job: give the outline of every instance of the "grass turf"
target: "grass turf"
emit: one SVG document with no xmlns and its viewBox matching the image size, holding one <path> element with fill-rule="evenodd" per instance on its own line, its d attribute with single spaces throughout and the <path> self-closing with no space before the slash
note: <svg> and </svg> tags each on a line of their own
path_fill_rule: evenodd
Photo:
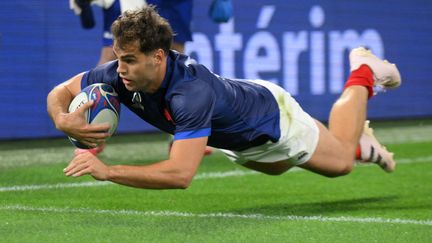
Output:
<svg viewBox="0 0 432 243">
<path fill-rule="evenodd" d="M 394 173 L 386 174 L 376 166 L 359 166 L 348 176 L 330 179 L 297 169 L 280 176 L 270 176 L 254 173 L 232 164 L 220 152 L 205 158 L 198 172 L 197 178 L 187 190 L 142 190 L 111 184 L 93 184 L 89 187 L 54 188 L 18 190 L 23 185 L 48 185 L 96 182 L 87 176 L 76 179 L 64 177 L 61 171 L 72 157 L 72 146 L 64 139 L 0 142 L 0 233 L 3 242 L 76 242 L 80 241 L 115 242 L 123 241 L 128 242 L 256 242 L 279 241 L 310 242 L 432 242 L 432 155 L 432 141 L 430 121 L 378 124 L 376 131 L 387 142 L 389 149 L 396 153 L 396 158 L 401 162 Z M 161 134 L 119 136 L 113 137 L 101 158 L 111 164 L 123 163 L 142 164 L 165 158 L 167 153 L 167 137 Z M 226 172 L 244 172 L 237 175 L 218 178 L 206 177 L 204 173 Z M 389 135 L 396 128 L 397 134 Z"/>
</svg>

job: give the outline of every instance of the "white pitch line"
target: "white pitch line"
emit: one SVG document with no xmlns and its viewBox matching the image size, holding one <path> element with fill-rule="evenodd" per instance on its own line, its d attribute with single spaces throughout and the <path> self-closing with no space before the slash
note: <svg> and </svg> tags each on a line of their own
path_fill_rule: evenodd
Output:
<svg viewBox="0 0 432 243">
<path fill-rule="evenodd" d="M 330 222 L 341 222 L 364 223 L 393 224 L 404 224 L 413 225 L 432 226 L 432 220 L 429 219 L 425 220 L 390 218 L 372 217 L 362 218 L 358 217 L 344 216 L 337 217 L 315 216 L 282 215 L 278 216 L 277 215 L 251 214 L 241 214 L 217 212 L 211 213 L 195 213 L 171 211 L 148 211 L 126 210 L 108 210 L 84 208 L 64 208 L 42 207 L 31 207 L 20 205 L 7 205 L 5 206 L 0 206 L 0 210 L 11 211 L 31 211 L 40 212 L 63 213 L 101 214 L 119 216 L 125 215 L 140 216 L 167 217 L 209 218 L 222 218 L 233 219 L 237 218 L 242 219 L 267 220 L 305 221 Z"/>
<path fill-rule="evenodd" d="M 54 184 L 28 185 L 20 185 L 5 187 L 0 187 L 0 192 L 23 191 L 29 191 L 49 189 L 76 188 L 74 187 L 91 187 L 111 185 L 115 183 L 104 181 L 93 181 L 91 182 L 62 183 Z M 219 172 L 211 172 L 201 173 L 195 176 L 194 180 L 208 179 L 241 176 L 257 175 L 261 173 L 254 171 L 231 170 L 233 171 Z M 428 162 L 432 161 L 432 156 L 428 156 L 424 157 L 420 157 L 407 159 L 398 159 L 396 163 L 400 164 L 417 163 Z M 301 169 L 301 168 L 295 167 L 287 172 L 292 172 L 305 171 Z M 368 165 L 370 164 L 362 164 L 362 166 Z"/>
<path fill-rule="evenodd" d="M 0 192 L 23 191 L 30 191 L 48 189 L 60 189 L 64 188 L 85 187 L 90 187 L 111 185 L 115 183 L 105 181 L 93 181 L 89 182 L 64 183 L 52 184 L 30 185 L 21 185 L 5 187 L 0 187 Z M 260 173 L 254 171 L 250 171 L 232 170 L 234 171 L 220 172 L 214 172 L 202 173 L 195 176 L 194 180 L 206 179 L 219 178 L 229 177 L 242 176 L 255 175 Z"/>
<path fill-rule="evenodd" d="M 82 187 L 86 187 L 103 186 L 113 184 L 113 183 L 106 181 L 94 181 L 90 182 L 86 182 L 66 183 L 51 184 L 31 185 L 24 185 L 5 187 L 0 187 L 0 192 L 21 191 L 30 191 L 48 189 L 56 189 L 67 188 Z"/>
<path fill-rule="evenodd" d="M 427 156 L 423 157 L 407 158 L 396 159 L 396 163 L 399 164 L 419 163 L 427 162 L 431 162 L 432 160 L 432 156 Z"/>
<path fill-rule="evenodd" d="M 194 179 L 195 180 L 205 179 L 220 178 L 238 176 L 245 176 L 250 175 L 259 174 L 258 172 L 254 171 L 249 171 L 235 170 L 231 170 L 233 171 L 219 172 L 209 172 L 201 173 L 195 176 Z"/>
</svg>

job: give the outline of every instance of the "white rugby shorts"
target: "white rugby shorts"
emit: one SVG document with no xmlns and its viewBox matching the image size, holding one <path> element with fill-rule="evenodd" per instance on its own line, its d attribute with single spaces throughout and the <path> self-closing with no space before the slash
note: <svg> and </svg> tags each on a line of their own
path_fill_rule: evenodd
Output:
<svg viewBox="0 0 432 243">
<path fill-rule="evenodd" d="M 241 164 L 251 161 L 266 163 L 271 163 L 285 160 L 294 165 L 299 165 L 305 163 L 312 157 L 317 145 L 319 137 L 319 129 L 314 119 L 301 108 L 291 95 L 282 88 L 270 82 L 259 80 L 251 80 L 251 82 L 261 85 L 268 89 L 274 96 L 278 104 L 280 112 L 280 138 L 276 143 L 269 141 L 262 145 L 254 147 L 241 151 L 235 151 L 220 149 L 230 160 L 236 163 Z"/>
</svg>

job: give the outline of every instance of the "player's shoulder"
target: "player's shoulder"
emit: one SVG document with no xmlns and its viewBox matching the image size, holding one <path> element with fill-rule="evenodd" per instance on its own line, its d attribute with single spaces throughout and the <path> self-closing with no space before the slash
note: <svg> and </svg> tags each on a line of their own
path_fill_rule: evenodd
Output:
<svg viewBox="0 0 432 243">
<path fill-rule="evenodd" d="M 216 96 L 214 91 L 209 87 L 207 83 L 200 80 L 196 80 L 188 82 L 184 82 L 177 86 L 175 90 L 172 91 L 167 99 L 169 105 L 172 110 L 176 115 L 183 114 L 193 114 L 208 111 L 209 107 L 213 107 L 216 100 Z"/>
<path fill-rule="evenodd" d="M 83 81 L 89 85 L 95 83 L 106 83 L 115 86 L 118 80 L 117 65 L 118 65 L 117 60 L 114 60 L 98 66 L 90 70 L 84 74 Z"/>
<path fill-rule="evenodd" d="M 214 90 L 208 81 L 195 77 L 191 79 L 186 79 L 176 83 L 169 91 L 168 98 L 171 102 L 176 103 L 176 106 L 181 106 L 185 105 L 189 107 L 195 107 L 198 105 L 205 105 L 213 102 L 215 98 L 215 94 Z"/>
<path fill-rule="evenodd" d="M 113 60 L 100 65 L 94 68 L 93 71 L 98 72 L 107 73 L 105 74 L 117 73 L 116 70 L 118 66 L 118 62 L 117 60 Z"/>
<path fill-rule="evenodd" d="M 170 50 L 168 57 L 168 66 L 169 72 L 168 70 L 169 75 L 173 81 L 174 86 L 186 86 L 191 85 L 190 82 L 200 82 L 200 79 L 204 78 L 197 73 L 197 62 L 189 56 L 180 53 L 176 51 Z"/>
<path fill-rule="evenodd" d="M 99 75 L 104 77 L 105 78 L 117 77 L 118 75 L 117 71 L 118 61 L 116 60 L 112 61 L 110 61 L 94 68 L 90 71 L 94 75 Z"/>
</svg>

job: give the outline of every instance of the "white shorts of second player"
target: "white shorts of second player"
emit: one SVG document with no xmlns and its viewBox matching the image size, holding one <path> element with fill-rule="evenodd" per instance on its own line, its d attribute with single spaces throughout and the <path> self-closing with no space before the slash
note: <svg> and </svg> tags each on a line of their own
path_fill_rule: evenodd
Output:
<svg viewBox="0 0 432 243">
<path fill-rule="evenodd" d="M 298 103 L 291 97 L 291 95 L 282 88 L 272 83 L 261 80 L 252 80 L 251 82 L 264 86 L 273 94 L 278 104 L 280 112 L 280 127 L 281 135 L 279 140 L 275 143 L 270 141 L 262 145 L 244 150 L 240 152 L 227 150 L 221 150 L 230 160 L 236 163 L 241 164 L 251 161 L 266 163 L 272 163 L 285 160 L 294 165 L 299 165 L 306 162 L 312 157 L 317 145 L 319 137 L 319 129 L 314 119 L 302 109 Z"/>
</svg>

